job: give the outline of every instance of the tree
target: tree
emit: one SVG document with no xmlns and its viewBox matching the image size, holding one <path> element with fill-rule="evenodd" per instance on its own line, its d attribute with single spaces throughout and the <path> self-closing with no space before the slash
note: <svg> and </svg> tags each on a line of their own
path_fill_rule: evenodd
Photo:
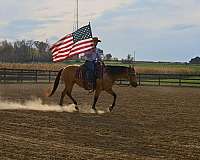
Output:
<svg viewBox="0 0 200 160">
<path fill-rule="evenodd" d="M 26 40 L 21 40 L 23 41 L 18 41 L 14 42 L 14 46 L 16 61 L 19 62 L 30 62 L 32 59 L 31 53 L 29 52 L 30 48 L 29 45 Z"/>
<path fill-rule="evenodd" d="M 105 60 L 111 60 L 112 56 L 111 54 L 106 54 L 105 56 Z"/>
<path fill-rule="evenodd" d="M 0 61 L 5 62 L 12 62 L 13 60 L 13 55 L 14 49 L 11 43 L 6 40 L 4 41 L 2 41 L 0 47 Z"/>
<path fill-rule="evenodd" d="M 196 57 L 192 59 L 188 62 L 191 64 L 200 64 L 200 57 Z"/>
<path fill-rule="evenodd" d="M 5 40 L 0 42 L 0 62 L 17 62 L 21 63 L 26 62 L 26 63 L 33 62 L 35 58 L 36 60 L 37 58 L 37 62 L 50 62 L 51 60 L 51 53 L 49 50 L 49 45 L 47 42 L 43 42 L 30 40 L 18 40 L 12 43 Z"/>
<path fill-rule="evenodd" d="M 28 47 L 28 53 L 31 57 L 31 61 L 33 62 L 34 58 L 34 53 L 33 55 L 34 51 L 34 47 L 33 49 L 34 41 L 32 40 L 28 40 L 27 39 L 26 44 Z"/>
<path fill-rule="evenodd" d="M 133 63 L 134 61 L 134 59 L 132 55 L 130 54 L 128 54 L 126 59 L 122 59 L 121 62 L 123 63 L 130 64 L 128 63 Z"/>
<path fill-rule="evenodd" d="M 115 57 L 114 56 L 113 61 L 118 61 L 118 59 L 119 58 Z"/>
<path fill-rule="evenodd" d="M 38 41 L 35 41 L 34 43 L 37 49 L 37 56 L 38 54 L 37 58 L 37 62 L 38 61 L 48 62 L 51 61 L 51 55 L 49 50 L 49 46 L 48 42 L 44 42 L 40 41 L 42 42 Z"/>
<path fill-rule="evenodd" d="M 134 59 L 132 55 L 130 53 L 129 55 L 128 53 L 127 58 L 126 60 L 130 63 L 133 62 L 133 58 Z"/>
</svg>

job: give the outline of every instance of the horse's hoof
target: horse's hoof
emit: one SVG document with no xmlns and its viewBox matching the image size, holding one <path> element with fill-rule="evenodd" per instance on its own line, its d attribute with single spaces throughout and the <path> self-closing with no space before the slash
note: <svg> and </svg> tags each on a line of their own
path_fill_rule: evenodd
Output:
<svg viewBox="0 0 200 160">
<path fill-rule="evenodd" d="M 79 111 L 79 109 L 76 105 L 75 107 L 76 111 Z"/>
<path fill-rule="evenodd" d="M 96 108 L 92 108 L 92 109 L 97 115 L 97 109 Z"/>
<path fill-rule="evenodd" d="M 109 109 L 110 112 L 112 112 L 113 108 L 113 106 L 110 106 Z"/>
</svg>

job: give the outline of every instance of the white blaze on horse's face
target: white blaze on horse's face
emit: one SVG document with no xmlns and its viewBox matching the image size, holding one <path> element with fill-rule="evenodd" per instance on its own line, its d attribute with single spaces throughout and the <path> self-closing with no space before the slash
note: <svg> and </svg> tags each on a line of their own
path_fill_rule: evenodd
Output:
<svg viewBox="0 0 200 160">
<path fill-rule="evenodd" d="M 134 67 L 129 66 L 131 67 L 129 67 L 128 75 L 131 86 L 136 87 L 137 87 L 137 82 L 136 73 Z"/>
</svg>

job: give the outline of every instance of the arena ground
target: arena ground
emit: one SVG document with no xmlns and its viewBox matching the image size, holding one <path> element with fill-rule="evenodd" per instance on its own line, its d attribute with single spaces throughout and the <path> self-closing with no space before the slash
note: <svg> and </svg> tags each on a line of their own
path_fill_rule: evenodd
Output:
<svg viewBox="0 0 200 160">
<path fill-rule="evenodd" d="M 90 112 L 89 107 L 92 102 L 92 95 L 78 87 L 74 88 L 73 95 L 78 100 L 81 113 L 70 111 L 62 111 L 57 105 L 62 87 L 60 86 L 53 97 L 49 98 L 44 96 L 44 92 L 50 86 L 46 84 L 0 84 L 0 159 L 17 159 L 21 160 L 34 159 L 40 160 L 49 159 L 63 160 L 64 159 L 76 160 L 83 159 L 110 159 L 126 159 L 130 160 L 137 159 L 151 160 L 172 159 L 200 159 L 200 88 L 158 87 L 141 87 L 135 88 L 114 86 L 117 96 L 117 103 L 112 113 L 107 112 L 107 109 L 112 100 L 111 96 L 103 92 L 97 104 L 97 108 L 101 111 L 101 114 L 95 114 Z M 64 102 L 66 106 L 72 102 L 66 97 Z M 26 103 L 27 101 L 32 103 Z"/>
</svg>

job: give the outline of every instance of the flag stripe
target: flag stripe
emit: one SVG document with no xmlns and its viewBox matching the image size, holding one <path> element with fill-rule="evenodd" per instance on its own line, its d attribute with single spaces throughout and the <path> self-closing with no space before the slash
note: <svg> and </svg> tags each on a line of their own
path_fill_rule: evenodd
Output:
<svg viewBox="0 0 200 160">
<path fill-rule="evenodd" d="M 66 59 L 67 57 L 66 55 L 65 57 L 55 58 L 54 57 L 53 62 L 60 62 Z"/>
<path fill-rule="evenodd" d="M 89 50 L 93 48 L 93 45 L 88 45 L 86 46 L 77 48 L 77 49 L 70 52 L 70 51 L 57 54 L 58 55 L 53 56 L 53 58 L 58 58 L 68 56 L 66 55 L 77 54 L 84 53 L 84 52 Z"/>
<path fill-rule="evenodd" d="M 55 58 L 59 56 L 68 56 L 66 55 L 70 53 L 70 49 L 68 52 L 59 53 L 53 56 L 53 58 Z"/>
<path fill-rule="evenodd" d="M 52 55 L 54 56 L 58 54 L 63 55 L 62 53 L 69 52 L 71 49 L 71 52 L 84 48 L 84 47 L 93 46 L 93 42 L 92 39 L 88 39 L 90 40 L 79 41 L 79 44 L 78 42 L 73 46 L 67 47 L 69 48 L 64 48 L 60 50 L 58 50 L 60 51 L 55 54 Z"/>
<path fill-rule="evenodd" d="M 75 52 L 82 49 L 90 47 L 93 47 L 93 44 L 85 44 L 87 45 L 76 47 L 78 48 L 74 48 L 70 51 L 72 52 Z"/>
<path fill-rule="evenodd" d="M 70 54 L 66 54 L 65 56 L 58 55 L 53 61 L 56 62 L 58 62 L 71 57 L 76 55 L 79 54 L 86 52 L 92 49 L 93 48 L 89 47 L 87 48 L 86 48 L 77 52 L 74 52 Z"/>
<path fill-rule="evenodd" d="M 90 24 L 88 25 L 83 27 L 72 33 L 65 36 L 58 41 L 55 44 L 54 43 L 50 49 L 52 53 L 53 62 L 57 62 L 62 61 L 75 55 L 83 53 L 93 48 L 94 48 L 94 43 L 92 38 L 92 34 Z"/>
<path fill-rule="evenodd" d="M 53 56 L 54 55 L 58 53 L 62 53 L 60 52 L 70 50 L 72 49 L 74 43 L 72 41 L 72 43 L 67 45 L 67 46 L 55 49 L 53 52 Z"/>
<path fill-rule="evenodd" d="M 55 54 L 53 55 L 61 54 L 66 52 L 70 52 L 70 50 L 71 50 L 73 46 L 71 46 L 67 48 L 62 48 L 64 49 L 60 50 Z"/>
<path fill-rule="evenodd" d="M 52 48 L 51 50 L 53 50 L 61 48 L 73 43 L 74 45 L 73 38 L 71 38 L 66 41 L 61 43 L 60 43 L 53 47 Z"/>
<path fill-rule="evenodd" d="M 54 61 L 56 61 L 60 59 L 64 59 L 63 60 L 67 58 L 69 58 L 69 55 L 71 58 L 71 55 L 75 55 L 83 53 L 88 51 L 92 49 L 93 49 L 93 45 L 89 45 L 86 47 L 80 47 L 80 48 L 75 50 L 71 52 L 70 51 L 61 53 L 59 52 L 57 55 L 53 56 Z"/>
<path fill-rule="evenodd" d="M 63 43 L 67 41 L 64 40 L 68 40 L 73 39 L 73 37 L 71 33 L 70 35 L 68 35 L 64 37 L 57 42 L 53 45 L 52 46 L 50 49 L 51 50 L 56 47 L 57 47 Z"/>
<path fill-rule="evenodd" d="M 70 48 L 70 50 L 73 45 L 74 44 L 73 39 L 70 38 L 70 40 L 66 42 L 69 42 L 64 45 L 62 44 L 52 50 L 53 55 L 57 54 L 58 52 L 66 49 L 66 48 Z"/>
<path fill-rule="evenodd" d="M 87 47 L 89 48 L 84 48 L 84 49 L 71 53 L 74 55 L 80 54 L 88 51 L 94 48 L 92 47 Z"/>
<path fill-rule="evenodd" d="M 77 47 L 77 46 L 91 43 L 94 44 L 92 39 L 88 39 L 86 40 L 82 40 L 74 44 L 73 48 Z"/>
</svg>

